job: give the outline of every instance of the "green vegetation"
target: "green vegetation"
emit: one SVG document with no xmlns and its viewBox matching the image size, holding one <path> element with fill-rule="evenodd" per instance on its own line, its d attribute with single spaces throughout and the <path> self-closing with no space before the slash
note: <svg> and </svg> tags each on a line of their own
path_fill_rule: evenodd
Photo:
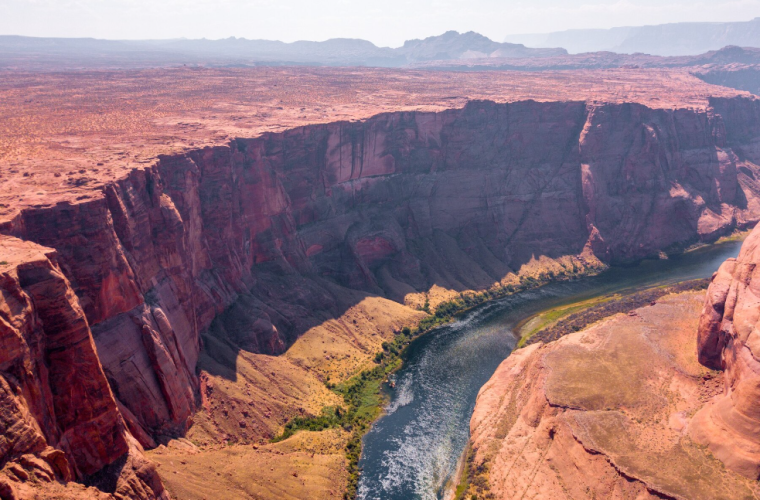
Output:
<svg viewBox="0 0 760 500">
<path fill-rule="evenodd" d="M 460 472 L 459 482 L 455 490 L 454 496 L 454 500 L 466 500 L 466 494 L 469 488 L 469 481 L 468 483 L 469 472 L 472 465 L 472 450 L 469 444 L 468 444 L 464 461 L 463 468 Z"/>
<path fill-rule="evenodd" d="M 730 242 L 744 241 L 751 232 L 753 230 L 749 229 L 747 230 L 738 230 L 727 236 L 722 237 L 718 240 L 717 240 L 715 244 L 719 244 L 723 243 Z"/>
<path fill-rule="evenodd" d="M 8 262 L 3 260 L 4 261 L 0 261 L 0 265 L 4 265 L 2 266 L 8 265 Z"/>
<path fill-rule="evenodd" d="M 282 441 L 290 437 L 299 430 L 316 431 L 320 431 L 332 428 L 338 427 L 342 422 L 345 412 L 341 407 L 330 407 L 323 408 L 320 416 L 314 417 L 297 417 L 286 424 L 282 434 L 272 439 L 274 443 Z"/>
<path fill-rule="evenodd" d="M 455 491 L 454 500 L 473 500 L 493 498 L 493 495 L 489 490 L 487 479 L 487 467 L 484 463 L 474 464 L 474 454 L 472 449 L 468 444 L 464 466 L 459 479 L 460 481 Z"/>
<path fill-rule="evenodd" d="M 738 229 L 726 236 L 723 236 L 713 243 L 708 243 L 702 242 L 696 243 L 687 248 L 684 253 L 692 252 L 698 250 L 712 246 L 732 242 L 742 242 L 748 237 L 752 230 L 753 229 L 740 230 L 742 229 Z"/>
<path fill-rule="evenodd" d="M 457 316 L 477 306 L 489 301 L 538 287 L 551 281 L 572 278 L 580 274 L 576 269 L 571 273 L 543 273 L 536 278 L 530 277 L 521 277 L 519 285 L 498 285 L 486 291 L 478 293 L 470 292 L 462 293 L 455 299 L 438 304 L 433 314 L 430 310 L 431 306 L 427 299 L 422 309 L 429 314 L 421 320 L 415 328 L 404 327 L 392 341 L 383 343 L 381 352 L 375 353 L 374 362 L 378 365 L 370 370 L 366 370 L 341 384 L 335 385 L 326 380 L 325 386 L 342 396 L 345 404 L 345 408 L 325 407 L 319 416 L 297 417 L 286 424 L 282 434 L 274 438 L 273 443 L 284 440 L 301 430 L 317 431 L 340 427 L 351 434 L 346 447 L 349 477 L 344 499 L 355 499 L 360 475 L 358 464 L 361 452 L 362 437 L 369 429 L 373 421 L 380 416 L 385 400 L 382 390 L 382 384 L 387 381 L 389 375 L 401 367 L 403 352 L 412 341 L 435 328 L 450 322 Z"/>
<path fill-rule="evenodd" d="M 619 299 L 621 295 L 615 294 L 615 295 L 599 297 L 569 304 L 565 304 L 539 313 L 524 320 L 517 326 L 517 332 L 520 339 L 517 346 L 519 348 L 524 347 L 529 340 L 537 333 L 555 324 L 560 320 L 570 315 L 598 305 Z"/>
<path fill-rule="evenodd" d="M 328 387 L 343 397 L 345 407 L 325 407 L 319 416 L 295 418 L 287 423 L 282 434 L 272 440 L 276 442 L 286 439 L 300 430 L 318 431 L 340 427 L 351 434 L 346 447 L 346 455 L 348 462 L 349 480 L 344 498 L 349 499 L 355 498 L 358 484 L 359 475 L 358 464 L 361 452 L 361 440 L 373 422 L 380 414 L 384 402 L 382 386 L 390 374 L 401 366 L 400 355 L 413 338 L 421 333 L 418 328 L 412 329 L 405 326 L 392 342 L 383 342 L 383 350 L 374 357 L 377 364 L 372 370 L 367 370 L 339 385 L 332 385 L 326 380 Z"/>
<path fill-rule="evenodd" d="M 658 299 L 666 295 L 694 290 L 706 289 L 709 284 L 709 279 L 699 279 L 674 284 L 655 287 L 622 296 L 614 296 L 606 300 L 601 300 L 595 304 L 580 303 L 578 312 L 572 311 L 562 315 L 562 311 L 556 311 L 562 318 L 545 327 L 538 328 L 529 335 L 520 339 L 519 348 L 538 342 L 550 342 L 556 340 L 565 335 L 579 331 L 600 320 L 619 313 L 626 313 L 653 303 Z M 566 310 L 572 309 L 572 305 L 566 306 Z"/>
</svg>

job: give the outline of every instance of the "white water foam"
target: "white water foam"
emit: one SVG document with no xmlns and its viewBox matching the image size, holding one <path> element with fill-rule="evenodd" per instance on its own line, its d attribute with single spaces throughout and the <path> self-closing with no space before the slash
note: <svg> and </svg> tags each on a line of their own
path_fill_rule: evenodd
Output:
<svg viewBox="0 0 760 500">
<path fill-rule="evenodd" d="M 390 415 L 400 408 L 414 402 L 413 378 L 412 374 L 409 373 L 404 375 L 401 380 L 397 381 L 394 398 L 385 410 L 386 415 Z"/>
</svg>

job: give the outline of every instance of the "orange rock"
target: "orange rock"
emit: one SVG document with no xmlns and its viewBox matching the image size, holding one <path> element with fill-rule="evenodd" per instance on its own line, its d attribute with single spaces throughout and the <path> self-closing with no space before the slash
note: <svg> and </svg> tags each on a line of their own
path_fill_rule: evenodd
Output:
<svg viewBox="0 0 760 500">
<path fill-rule="evenodd" d="M 703 296 L 697 292 L 662 297 L 656 305 L 638 309 L 636 317 L 621 314 L 547 344 L 537 344 L 515 351 L 498 369 L 479 394 L 470 427 L 473 458 L 470 466 L 471 492 L 479 498 L 513 499 L 534 498 L 550 499 L 595 498 L 630 500 L 669 498 L 696 500 L 729 500 L 755 497 L 760 490 L 756 482 L 729 471 L 704 448 L 695 444 L 685 432 L 698 421 L 689 417 L 706 405 L 702 395 L 706 390 L 705 369 L 697 363 L 695 330 Z"/>
<path fill-rule="evenodd" d="M 739 258 L 727 260 L 713 277 L 699 324 L 699 343 L 698 350 L 700 362 L 711 368 L 725 370 L 725 392 L 697 415 L 691 427 L 691 433 L 695 439 L 708 445 L 713 453 L 730 468 L 754 479 L 760 479 L 760 362 L 755 353 L 760 352 L 760 331 L 757 326 L 760 316 L 760 226 L 744 242 Z"/>
</svg>

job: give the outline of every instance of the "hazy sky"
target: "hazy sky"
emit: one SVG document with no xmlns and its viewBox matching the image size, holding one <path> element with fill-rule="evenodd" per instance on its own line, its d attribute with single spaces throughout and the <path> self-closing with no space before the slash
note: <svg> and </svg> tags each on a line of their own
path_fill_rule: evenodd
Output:
<svg viewBox="0 0 760 500">
<path fill-rule="evenodd" d="M 36 36 L 91 37 L 114 39 L 175 38 L 225 38 L 231 36 L 289 41 L 302 40 L 321 40 L 337 37 L 365 38 L 381 46 L 399 46 L 404 40 L 436 35 L 448 30 L 466 31 L 474 30 L 501 42 L 506 34 L 544 32 L 575 28 L 601 28 L 686 21 L 740 21 L 760 17 L 760 0 L 445 0 L 431 1 L 409 0 L 195 0 L 0 0 L 0 33 Z"/>
</svg>

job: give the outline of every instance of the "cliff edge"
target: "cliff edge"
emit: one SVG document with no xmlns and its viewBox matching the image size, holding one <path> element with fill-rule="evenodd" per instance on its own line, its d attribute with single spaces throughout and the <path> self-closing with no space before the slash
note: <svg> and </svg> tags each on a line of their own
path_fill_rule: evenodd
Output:
<svg viewBox="0 0 760 500">
<path fill-rule="evenodd" d="M 549 497 L 554 498 L 583 498 L 594 496 L 608 498 L 755 498 L 759 491 L 757 481 L 760 476 L 760 362 L 755 353 L 760 349 L 757 325 L 760 315 L 760 289 L 757 266 L 760 261 L 760 226 L 749 234 L 737 259 L 728 259 L 713 276 L 706 295 L 694 292 L 668 296 L 654 305 L 607 319 L 587 329 L 547 344 L 539 343 L 511 354 L 480 392 L 471 424 L 473 456 L 470 468 L 470 489 L 499 498 Z"/>
<path fill-rule="evenodd" d="M 0 394 L 0 459 L 3 465 L 0 475 L 0 497 L 4 499 L 27 498 L 105 498 L 168 499 L 154 466 L 143 457 L 141 447 L 128 432 L 98 357 L 87 318 L 69 281 L 61 270 L 55 250 L 5 236 L 0 236 Z M 65 484 L 72 479 L 99 487 L 87 489 L 76 483 Z"/>
<path fill-rule="evenodd" d="M 721 390 L 723 375 L 701 366 L 697 359 L 697 342 L 695 333 L 704 297 L 699 291 L 663 297 L 656 305 L 644 307 L 628 315 L 619 314 L 578 333 L 571 334 L 549 344 L 535 344 L 511 354 L 480 392 L 471 422 L 470 489 L 481 498 L 513 499 L 534 498 L 571 499 L 587 498 L 628 499 L 730 500 L 755 498 L 759 491 L 757 483 L 727 469 L 720 460 L 690 436 L 697 417 Z"/>
</svg>

